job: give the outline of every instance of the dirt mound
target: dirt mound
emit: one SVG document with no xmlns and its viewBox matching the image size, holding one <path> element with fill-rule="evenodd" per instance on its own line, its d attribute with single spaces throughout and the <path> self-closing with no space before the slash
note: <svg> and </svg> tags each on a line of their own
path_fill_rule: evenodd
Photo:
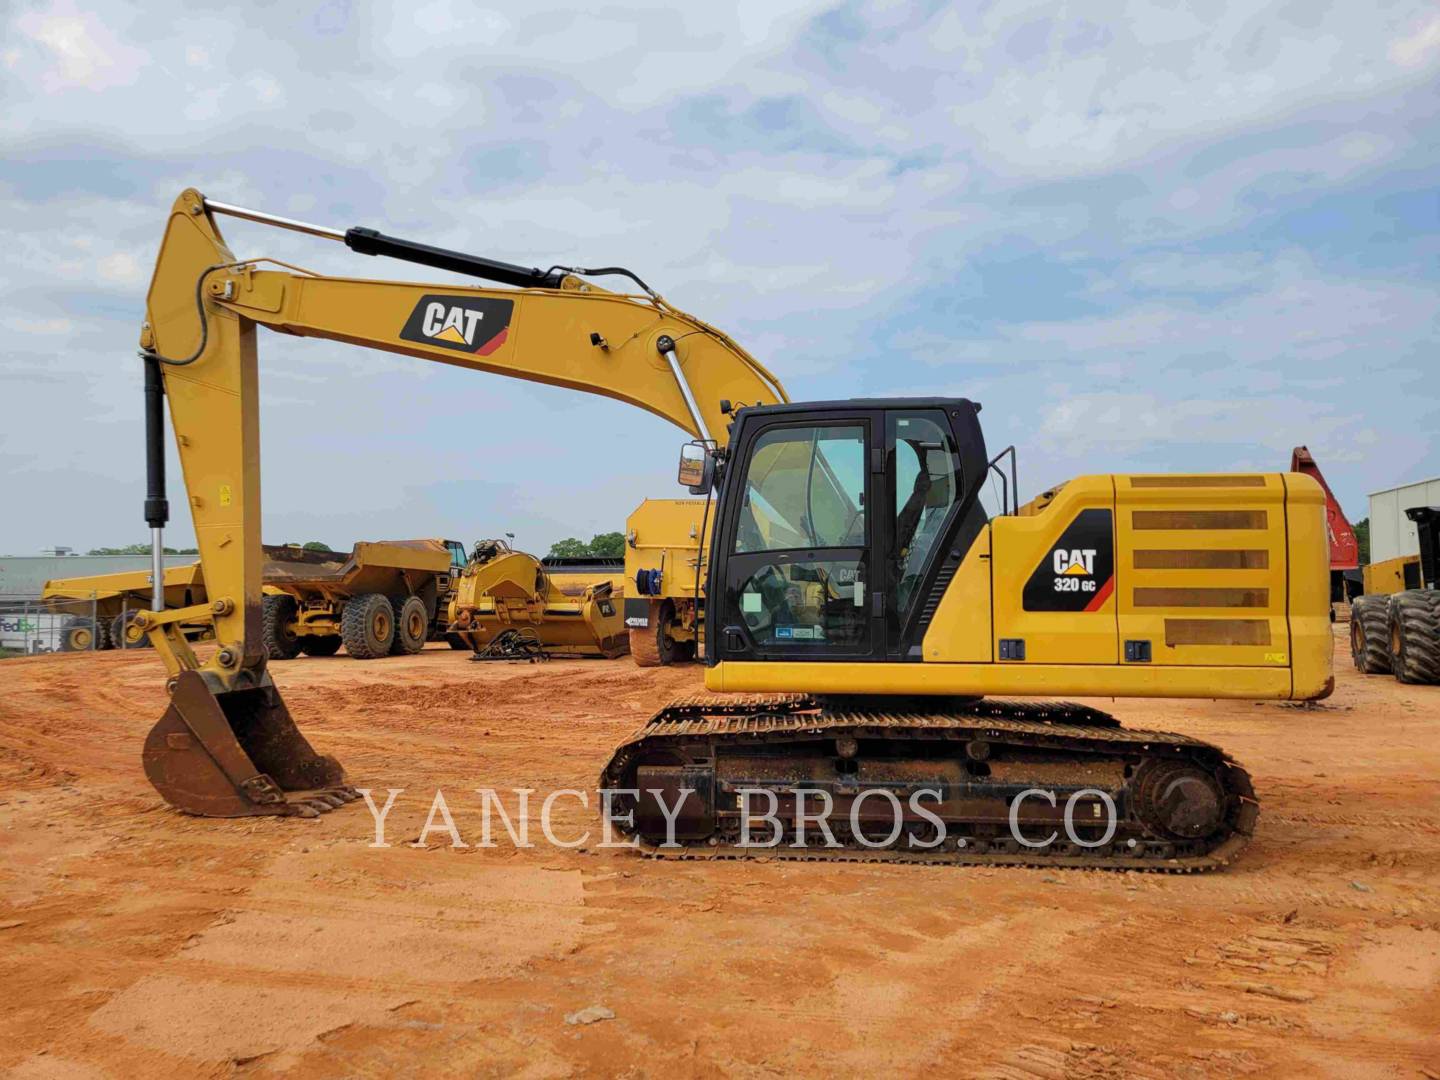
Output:
<svg viewBox="0 0 1440 1080">
<path fill-rule="evenodd" d="M 528 826 L 537 840 L 543 795 L 558 788 L 590 790 L 611 746 L 671 697 L 701 688 L 697 668 L 638 669 L 627 660 L 479 665 L 444 647 L 371 664 L 313 657 L 275 665 L 275 675 L 306 734 L 384 804 L 386 789 L 401 789 L 386 819 L 386 848 L 373 847 L 377 825 L 363 803 L 315 820 L 191 820 L 166 808 L 139 771 L 139 745 L 165 700 L 154 654 L 56 655 L 0 662 L 0 970 L 8 1004 L 0 1018 L 0 1068 L 18 1076 L 209 1075 L 254 1068 L 323 1076 L 410 1072 L 560 1075 L 625 1071 L 745 1074 L 928 1070 L 987 1076 L 1438 1075 L 1440 1051 L 1440 692 L 1337 669 L 1337 694 L 1318 708 L 1210 702 L 1096 702 L 1132 725 L 1175 729 L 1224 745 L 1252 771 L 1264 805 L 1257 839 L 1234 870 L 1202 877 L 766 863 L 667 863 L 601 847 L 595 810 L 568 796 L 552 804 L 554 833 L 579 847 L 515 849 L 497 820 L 485 848 L 480 788 L 534 788 Z M 438 830 L 413 847 L 440 787 L 465 848 Z"/>
</svg>

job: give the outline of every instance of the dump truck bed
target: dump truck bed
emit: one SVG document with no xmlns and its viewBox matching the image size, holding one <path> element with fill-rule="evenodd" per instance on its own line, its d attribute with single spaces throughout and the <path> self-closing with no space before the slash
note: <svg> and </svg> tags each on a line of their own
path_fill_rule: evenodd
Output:
<svg viewBox="0 0 1440 1080">
<path fill-rule="evenodd" d="M 421 580 L 449 571 L 451 557 L 442 540 L 422 540 L 358 542 L 350 554 L 312 551 L 286 547 L 266 547 L 263 579 L 265 586 L 296 593 L 320 593 L 330 599 L 347 598 L 367 593 L 394 593 L 401 576 L 412 591 Z"/>
<path fill-rule="evenodd" d="M 319 591 L 339 597 L 392 590 L 398 572 L 419 578 L 450 569 L 450 557 L 442 540 L 359 542 L 350 553 L 310 551 L 295 547 L 266 545 L 263 584 L 283 589 Z M 108 574 L 49 580 L 42 594 L 43 599 L 115 600 L 123 597 L 148 604 L 151 593 L 149 570 L 134 570 Z M 164 575 L 166 608 L 207 602 L 202 566 L 197 562 L 184 566 L 166 568 Z"/>
</svg>

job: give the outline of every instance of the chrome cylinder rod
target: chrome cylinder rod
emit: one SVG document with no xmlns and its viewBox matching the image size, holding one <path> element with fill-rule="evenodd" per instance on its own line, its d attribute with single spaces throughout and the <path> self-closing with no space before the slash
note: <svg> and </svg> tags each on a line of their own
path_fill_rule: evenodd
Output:
<svg viewBox="0 0 1440 1080">
<path fill-rule="evenodd" d="M 157 612 L 165 610 L 164 581 L 163 577 L 164 571 L 163 529 L 157 527 L 152 529 L 152 593 L 151 610 Z"/>
<path fill-rule="evenodd" d="M 676 352 L 676 342 L 668 335 L 662 335 L 657 342 L 657 348 L 668 363 L 691 417 L 695 430 L 696 437 L 703 439 L 707 436 L 707 429 L 701 418 L 701 413 L 690 386 L 684 376 Z"/>
<path fill-rule="evenodd" d="M 346 231 L 312 224 L 234 205 L 214 201 L 207 198 L 204 202 L 205 207 L 213 212 L 333 240 L 344 243 L 346 239 Z"/>
</svg>

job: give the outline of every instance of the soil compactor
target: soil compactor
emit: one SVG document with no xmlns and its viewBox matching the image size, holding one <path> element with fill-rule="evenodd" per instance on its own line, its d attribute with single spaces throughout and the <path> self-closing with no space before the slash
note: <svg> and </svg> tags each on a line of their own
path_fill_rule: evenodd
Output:
<svg viewBox="0 0 1440 1080">
<path fill-rule="evenodd" d="M 1258 811 L 1248 775 L 1218 748 L 1181 735 L 1124 729 L 1103 712 L 1055 700 L 1060 695 L 1312 700 L 1331 691 L 1324 491 L 1299 474 L 1087 475 L 989 519 L 978 498 L 992 476 L 1016 492 L 1013 448 L 988 458 L 975 404 L 962 398 L 788 403 L 776 379 L 722 332 L 674 308 L 623 267 L 529 269 L 356 229 L 340 232 L 216 203 L 189 189 L 175 201 L 157 263 L 141 342 L 147 370 L 151 480 L 146 520 L 163 523 L 163 476 L 156 476 L 159 383 L 169 399 L 220 647 L 202 664 L 172 628 L 185 611 L 143 617 L 172 674 L 171 705 L 146 742 L 146 771 L 168 802 L 193 812 L 225 815 L 311 813 L 354 796 L 335 761 L 317 756 L 291 720 L 259 650 L 260 578 L 256 325 L 612 396 L 669 419 L 697 439 L 683 448 L 681 476 L 692 493 L 712 498 L 704 655 L 707 696 L 673 703 L 618 749 L 600 777 L 616 794 L 614 820 L 659 853 L 741 854 L 756 792 L 774 799 L 778 855 L 1188 869 L 1222 866 L 1246 843 Z M 500 289 L 331 278 L 233 257 L 215 225 L 223 213 L 340 241 L 359 253 L 386 255 L 500 282 Z M 840 811 L 822 845 L 806 842 L 814 798 Z M 587 278 L 624 274 L 640 291 L 611 294 Z"/>
</svg>

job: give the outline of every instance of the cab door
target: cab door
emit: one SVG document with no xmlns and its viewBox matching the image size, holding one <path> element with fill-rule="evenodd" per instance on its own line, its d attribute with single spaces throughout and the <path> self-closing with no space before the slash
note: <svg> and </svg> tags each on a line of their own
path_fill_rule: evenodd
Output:
<svg viewBox="0 0 1440 1080">
<path fill-rule="evenodd" d="M 828 410 L 780 415 L 745 433 L 731 459 L 742 474 L 726 477 L 726 513 L 717 542 L 725 545 L 717 626 L 716 652 L 720 660 L 860 660 L 878 657 L 884 642 L 883 554 L 876 550 L 877 531 L 874 509 L 883 478 L 884 456 L 876 442 L 881 423 L 877 410 Z"/>
</svg>

